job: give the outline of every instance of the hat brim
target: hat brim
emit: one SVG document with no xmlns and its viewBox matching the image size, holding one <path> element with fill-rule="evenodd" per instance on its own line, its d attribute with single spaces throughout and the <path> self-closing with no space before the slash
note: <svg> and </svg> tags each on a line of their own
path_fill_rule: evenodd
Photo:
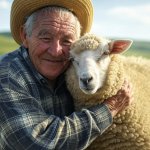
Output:
<svg viewBox="0 0 150 150">
<path fill-rule="evenodd" d="M 47 6 L 52 6 L 52 5 L 64 7 L 72 11 L 78 18 L 82 27 L 81 35 L 90 31 L 93 19 L 93 7 L 91 1 L 92 0 L 14 0 L 11 10 L 11 18 L 10 22 L 11 32 L 14 39 L 18 44 L 21 44 L 22 42 L 20 36 L 20 28 L 25 22 L 25 17 L 26 17 L 32 14 L 32 12 L 33 12 L 38 9 Z"/>
</svg>

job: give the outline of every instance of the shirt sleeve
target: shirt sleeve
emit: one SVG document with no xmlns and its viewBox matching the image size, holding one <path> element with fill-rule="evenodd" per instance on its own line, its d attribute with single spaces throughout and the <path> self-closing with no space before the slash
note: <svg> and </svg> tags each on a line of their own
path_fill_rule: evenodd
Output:
<svg viewBox="0 0 150 150">
<path fill-rule="evenodd" d="M 97 136 L 101 134 L 111 125 L 112 121 L 112 117 L 110 112 L 108 108 L 104 104 L 100 104 L 92 107 L 88 109 L 84 109 L 80 112 L 75 112 L 68 116 L 63 117 L 65 118 L 60 118 L 56 116 L 52 115 L 47 115 L 44 111 L 39 101 L 30 95 L 19 83 L 15 81 L 15 79 L 10 78 L 6 80 L 1 79 L 0 84 L 0 122 L 1 129 L 0 127 L 1 132 L 0 139 L 0 149 L 30 150 L 51 150 L 55 149 L 59 150 L 63 149 L 68 150 L 76 150 L 85 149 Z"/>
</svg>

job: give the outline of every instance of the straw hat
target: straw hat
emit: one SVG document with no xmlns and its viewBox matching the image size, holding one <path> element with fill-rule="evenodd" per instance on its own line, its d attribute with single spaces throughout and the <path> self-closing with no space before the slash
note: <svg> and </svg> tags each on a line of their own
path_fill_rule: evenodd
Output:
<svg viewBox="0 0 150 150">
<path fill-rule="evenodd" d="M 36 10 L 45 6 L 53 5 L 57 6 L 61 6 L 66 8 L 72 11 L 78 18 L 81 24 L 82 28 L 82 35 L 85 33 L 90 31 L 93 19 L 93 8 L 91 0 L 14 0 L 12 5 L 11 12 L 11 18 L 10 22 L 11 32 L 14 39 L 18 44 L 21 44 L 21 40 L 19 31 L 21 24 L 22 26 L 25 22 L 25 17 L 30 15 L 31 14 Z"/>
</svg>

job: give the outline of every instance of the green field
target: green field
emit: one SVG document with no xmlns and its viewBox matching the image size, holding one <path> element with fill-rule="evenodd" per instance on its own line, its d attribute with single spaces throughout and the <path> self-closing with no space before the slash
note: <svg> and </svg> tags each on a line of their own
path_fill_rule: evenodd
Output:
<svg viewBox="0 0 150 150">
<path fill-rule="evenodd" d="M 18 46 L 14 41 L 11 36 L 5 36 L 0 34 L 0 55 L 11 51 L 16 49 Z"/>
<path fill-rule="evenodd" d="M 149 59 L 150 59 L 150 40 L 149 42 L 147 41 L 134 41 L 130 49 L 126 52 L 125 51 L 125 55 L 131 55 L 145 57 Z"/>
<path fill-rule="evenodd" d="M 129 55 L 140 56 L 145 57 L 149 59 L 150 59 L 150 40 L 149 42 L 143 41 L 133 41 L 133 43 L 131 47 L 128 51 L 123 54 L 128 56 Z M 9 52 L 16 49 L 17 47 L 18 49 L 18 46 L 14 41 L 11 36 L 10 33 L 0 33 L 0 55 L 4 54 L 5 53 Z"/>
</svg>

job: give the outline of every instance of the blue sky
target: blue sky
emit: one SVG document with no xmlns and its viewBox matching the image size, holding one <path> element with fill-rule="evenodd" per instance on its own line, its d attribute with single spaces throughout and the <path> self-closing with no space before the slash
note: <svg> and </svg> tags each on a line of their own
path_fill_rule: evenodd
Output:
<svg viewBox="0 0 150 150">
<path fill-rule="evenodd" d="M 107 37 L 125 38 L 141 40 L 146 40 L 150 41 L 150 0 L 98 0 L 91 0 L 93 1 L 94 9 L 94 19 L 92 28 L 91 32 L 100 35 Z M 1 20 L 0 27 L 0 32 L 4 31 L 8 31 L 10 30 L 9 26 L 9 22 L 10 18 L 9 19 L 11 5 L 13 0 L 0 0 L 0 16 Z"/>
</svg>

